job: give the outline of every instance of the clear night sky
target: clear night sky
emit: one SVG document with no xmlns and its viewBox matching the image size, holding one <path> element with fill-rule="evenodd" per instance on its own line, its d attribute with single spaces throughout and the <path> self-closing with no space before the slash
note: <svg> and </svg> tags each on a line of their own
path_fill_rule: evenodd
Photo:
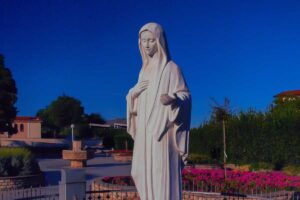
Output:
<svg viewBox="0 0 300 200">
<path fill-rule="evenodd" d="M 235 111 L 253 108 L 264 111 L 272 101 L 275 94 L 285 90 L 300 89 L 300 1 L 273 1 L 250 0 L 224 1 L 210 0 L 194 1 L 156 0 L 152 1 L 108 0 L 0 0 L 0 52 L 6 57 L 6 66 L 12 70 L 18 89 L 18 105 L 19 115 L 35 115 L 38 110 L 48 105 L 60 95 L 65 94 L 80 99 L 87 113 L 96 112 L 100 113 L 107 119 L 125 117 L 126 106 L 125 99 L 128 89 L 136 83 L 141 61 L 137 43 L 139 28 L 146 23 L 153 21 L 160 23 L 166 31 L 172 58 L 181 68 L 184 74 L 193 98 L 192 126 L 196 126 L 209 117 L 212 96 L 219 102 L 228 96 Z"/>
</svg>

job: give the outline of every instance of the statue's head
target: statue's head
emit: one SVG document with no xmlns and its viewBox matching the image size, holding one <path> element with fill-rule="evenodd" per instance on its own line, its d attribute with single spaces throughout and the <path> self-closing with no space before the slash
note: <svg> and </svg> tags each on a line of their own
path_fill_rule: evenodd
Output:
<svg viewBox="0 0 300 200">
<path fill-rule="evenodd" d="M 168 50 L 166 39 L 164 32 L 162 28 L 159 24 L 155 23 L 147 23 L 140 29 L 139 34 L 139 46 L 143 62 L 143 65 L 147 65 L 149 57 L 153 57 L 157 52 L 158 55 L 158 59 L 166 63 L 169 59 L 169 55 Z"/>
</svg>

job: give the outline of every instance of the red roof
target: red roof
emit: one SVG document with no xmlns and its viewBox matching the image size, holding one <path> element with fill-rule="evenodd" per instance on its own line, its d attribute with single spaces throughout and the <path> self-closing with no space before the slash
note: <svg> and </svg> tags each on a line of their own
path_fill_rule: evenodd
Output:
<svg viewBox="0 0 300 200">
<path fill-rule="evenodd" d="M 41 121 L 41 119 L 37 117 L 22 116 L 18 116 L 14 119 L 17 121 Z"/>
<path fill-rule="evenodd" d="M 275 97 L 290 96 L 300 96 L 300 90 L 291 90 L 289 91 L 285 91 L 280 93 L 276 95 L 275 96 Z"/>
</svg>

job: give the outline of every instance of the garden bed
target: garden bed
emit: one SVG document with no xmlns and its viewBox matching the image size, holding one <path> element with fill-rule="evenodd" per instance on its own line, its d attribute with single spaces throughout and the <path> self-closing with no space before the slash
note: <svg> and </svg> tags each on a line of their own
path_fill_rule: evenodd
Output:
<svg viewBox="0 0 300 200">
<path fill-rule="evenodd" d="M 183 185 L 184 189 L 191 190 L 205 190 L 219 192 L 236 192 L 245 194 L 262 193 L 266 193 L 283 190 L 287 190 L 300 191 L 300 176 L 293 176 L 287 175 L 282 172 L 277 171 L 265 172 L 255 172 L 231 170 L 226 170 L 226 180 L 223 169 L 198 169 L 189 167 L 184 169 L 182 173 L 183 175 Z"/>
<path fill-rule="evenodd" d="M 269 193 L 279 191 L 300 191 L 300 176 L 290 176 L 283 173 L 275 171 L 271 172 L 250 172 L 234 171 L 234 170 L 226 172 L 226 179 L 224 179 L 224 170 L 220 169 L 199 169 L 188 167 L 182 171 L 183 190 L 190 191 L 205 192 L 228 193 L 250 194 L 254 194 Z M 113 177 L 105 177 L 101 179 L 101 183 L 108 185 L 106 186 L 121 187 L 134 187 L 134 182 L 130 176 L 117 176 Z"/>
<path fill-rule="evenodd" d="M 261 173 L 251 172 L 247 173 L 234 171 L 227 171 L 227 180 L 224 182 L 224 173 L 220 170 L 205 170 L 192 168 L 188 168 L 183 171 L 183 199 L 186 200 L 194 199 L 205 200 L 214 200 L 228 198 L 234 198 L 248 200 L 256 200 L 270 198 L 276 200 L 290 199 L 294 196 L 294 191 L 285 191 L 287 190 L 300 188 L 296 183 L 300 177 L 294 177 L 275 172 L 271 173 Z M 115 176 L 113 177 L 105 177 L 93 183 L 93 189 L 97 190 L 116 191 L 115 194 L 122 195 L 124 192 L 134 199 L 139 199 L 135 187 L 134 182 L 130 176 Z M 257 189 L 252 191 L 246 190 L 240 190 L 240 188 L 247 185 L 251 189 Z M 277 184 L 273 184 L 272 188 L 272 182 Z"/>
<path fill-rule="evenodd" d="M 132 160 L 133 152 L 128 150 L 113 150 L 108 152 L 111 154 L 115 161 L 124 162 L 131 162 Z"/>
</svg>

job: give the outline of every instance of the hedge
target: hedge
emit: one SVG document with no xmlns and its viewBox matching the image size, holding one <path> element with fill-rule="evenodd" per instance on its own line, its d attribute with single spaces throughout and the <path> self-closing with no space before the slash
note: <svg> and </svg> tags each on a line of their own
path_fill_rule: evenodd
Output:
<svg viewBox="0 0 300 200">
<path fill-rule="evenodd" d="M 0 149 L 0 176 L 2 177 L 11 176 L 15 176 L 30 175 L 39 173 L 40 171 L 38 164 L 33 155 L 28 149 L 22 148 L 10 148 L 6 147 Z"/>
<path fill-rule="evenodd" d="M 249 164 L 253 163 L 253 169 L 263 163 L 272 164 L 274 169 L 281 169 L 287 165 L 300 165 L 300 99 L 290 102 L 275 101 L 266 112 L 261 112 L 251 109 L 234 114 L 231 115 L 226 122 L 226 139 L 228 162 L 236 164 Z M 212 159 L 223 160 L 223 143 L 222 124 L 213 120 L 209 120 L 197 128 L 192 129 L 190 135 L 190 153 L 195 153 L 207 155 Z"/>
</svg>

